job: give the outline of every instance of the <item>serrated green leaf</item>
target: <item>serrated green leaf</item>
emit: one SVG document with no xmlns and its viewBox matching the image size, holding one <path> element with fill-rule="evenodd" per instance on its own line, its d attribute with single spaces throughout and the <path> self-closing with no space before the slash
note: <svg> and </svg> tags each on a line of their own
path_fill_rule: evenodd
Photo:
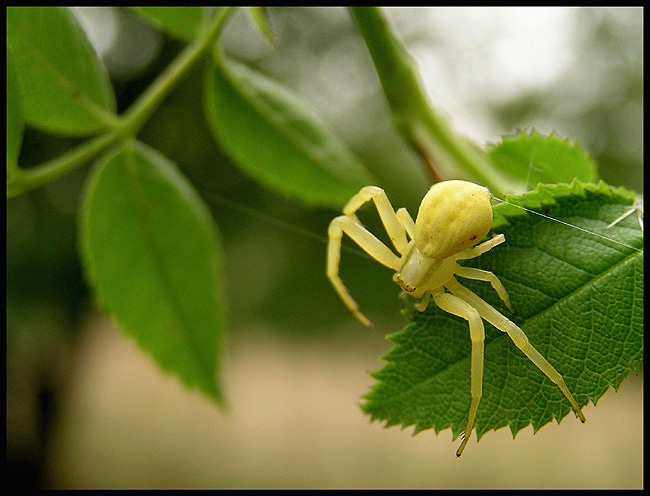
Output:
<svg viewBox="0 0 650 496">
<path fill-rule="evenodd" d="M 458 278 L 459 281 L 520 326 L 537 349 L 561 373 L 579 405 L 595 402 L 611 387 L 616 389 L 630 372 L 637 372 L 643 356 L 643 234 L 633 217 L 610 229 L 605 227 L 628 208 L 636 195 L 621 188 L 614 189 L 601 182 L 597 185 L 574 182 L 569 185 L 541 185 L 535 192 L 508 200 L 572 225 L 564 225 L 506 204 L 495 207 L 494 232 L 505 234 L 505 243 L 475 259 L 463 261 L 463 265 L 473 266 L 494 272 L 501 280 L 509 293 L 516 314 L 510 315 L 488 283 Z M 385 420 L 386 425 L 413 425 L 415 433 L 431 428 L 437 432 L 450 427 L 455 437 L 464 429 L 470 402 L 470 342 L 467 322 L 444 312 L 432 304 L 423 314 L 412 308 L 413 300 L 406 296 L 406 316 L 411 322 L 405 329 L 388 337 L 397 345 L 383 357 L 389 363 L 372 375 L 379 381 L 365 397 L 363 409 L 375 419 Z M 557 387 L 516 348 L 508 336 L 486 323 L 483 393 L 475 424 L 479 438 L 489 430 L 509 426 L 513 435 L 531 423 L 535 431 L 555 418 L 558 422 L 570 412 L 569 404 Z"/>
<path fill-rule="evenodd" d="M 206 16 L 207 7 L 150 7 L 129 7 L 158 28 L 185 41 L 191 41 L 197 34 Z"/>
<path fill-rule="evenodd" d="M 17 162 L 20 151 L 24 129 L 24 120 L 20 95 L 18 84 L 16 79 L 15 66 L 13 61 L 13 57 L 7 45 L 6 51 L 7 55 L 6 68 L 7 66 L 7 100 L 6 129 L 7 171 L 8 177 L 17 166 Z"/>
<path fill-rule="evenodd" d="M 97 132 L 113 121 L 116 107 L 113 91 L 107 72 L 97 56 L 80 25 L 69 9 L 61 7 L 8 7 L 7 12 L 7 41 L 14 55 L 26 123 L 35 127 L 58 134 L 82 136 Z"/>
<path fill-rule="evenodd" d="M 191 387 L 196 387 L 219 402 L 223 398 L 218 378 L 224 331 L 224 310 L 221 271 L 222 252 L 218 233 L 207 208 L 189 183 L 166 158 L 142 144 L 134 142 L 119 149 L 100 162 L 88 186 L 80 219 L 80 247 L 87 277 L 97 297 L 107 312 L 116 319 L 125 333 L 135 338 L 139 345 L 152 356 L 163 369 L 175 374 Z"/>
<path fill-rule="evenodd" d="M 339 208 L 363 186 L 373 182 L 372 177 L 358 160 L 305 102 L 282 86 L 248 67 L 217 54 L 216 62 L 208 68 L 205 80 L 205 107 L 207 119 L 216 138 L 244 171 L 267 186 L 282 194 L 293 197 L 310 205 L 321 205 Z"/>
<path fill-rule="evenodd" d="M 512 177 L 517 179 L 533 187 L 539 183 L 569 183 L 575 178 L 584 182 L 596 181 L 597 175 L 597 168 L 590 155 L 575 142 L 562 139 L 556 135 L 544 136 L 533 130 L 529 132 L 521 131 L 514 136 L 504 136 L 501 142 L 489 148 L 489 158 L 495 166 Z"/>
</svg>

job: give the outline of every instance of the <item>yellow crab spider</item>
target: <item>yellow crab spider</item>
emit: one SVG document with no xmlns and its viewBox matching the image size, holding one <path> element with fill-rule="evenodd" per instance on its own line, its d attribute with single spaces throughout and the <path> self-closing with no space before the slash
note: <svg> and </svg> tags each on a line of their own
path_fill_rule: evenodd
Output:
<svg viewBox="0 0 650 496">
<path fill-rule="evenodd" d="M 467 423 L 456 455 L 461 455 L 471 435 L 482 393 L 484 350 L 484 319 L 501 331 L 507 333 L 514 343 L 562 392 L 581 421 L 585 421 L 584 415 L 560 374 L 530 343 L 523 330 L 475 294 L 461 285 L 454 276 L 489 282 L 507 307 L 512 312 L 509 297 L 502 283 L 493 272 L 458 265 L 456 261 L 477 257 L 504 242 L 503 233 L 475 246 L 490 230 L 492 219 L 491 195 L 487 188 L 462 180 L 450 180 L 433 185 L 423 199 L 415 223 L 404 207 L 395 211 L 384 191 L 376 186 L 365 186 L 343 208 L 343 215 L 332 220 L 328 231 L 327 276 L 345 305 L 367 327 L 372 323 L 360 312 L 356 303 L 346 289 L 339 275 L 339 269 L 342 235 L 346 234 L 362 249 L 377 261 L 395 271 L 393 278 L 403 290 L 420 301 L 414 306 L 421 312 L 427 309 L 430 299 L 443 310 L 468 321 L 471 344 L 470 388 L 471 400 Z M 362 226 L 355 212 L 368 201 L 373 201 L 388 235 L 399 256 Z"/>
</svg>

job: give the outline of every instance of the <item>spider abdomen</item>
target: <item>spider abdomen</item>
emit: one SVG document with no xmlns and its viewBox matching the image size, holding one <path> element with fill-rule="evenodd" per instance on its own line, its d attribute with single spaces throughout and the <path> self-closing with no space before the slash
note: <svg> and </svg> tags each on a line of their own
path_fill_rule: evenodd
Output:
<svg viewBox="0 0 650 496">
<path fill-rule="evenodd" d="M 415 225 L 415 244 L 420 251 L 428 257 L 436 259 L 444 259 L 475 245 L 487 235 L 492 223 L 492 207 L 490 202 L 491 196 L 487 188 L 463 180 L 450 180 L 435 184 L 431 187 L 421 203 Z"/>
</svg>

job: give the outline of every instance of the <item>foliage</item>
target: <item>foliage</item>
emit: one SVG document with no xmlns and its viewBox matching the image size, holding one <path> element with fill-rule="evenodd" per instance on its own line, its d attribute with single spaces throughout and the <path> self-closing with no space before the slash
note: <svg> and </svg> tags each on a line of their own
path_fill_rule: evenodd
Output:
<svg viewBox="0 0 650 496">
<path fill-rule="evenodd" d="M 218 53 L 206 71 L 205 88 L 205 106 L 207 118 L 216 137 L 233 158 L 253 177 L 280 192 L 298 199 L 307 204 L 319 204 L 338 207 L 365 185 L 373 181 L 372 177 L 358 160 L 325 125 L 317 114 L 300 99 L 281 86 L 247 67 L 229 60 L 222 54 Z"/>
<path fill-rule="evenodd" d="M 540 183 L 544 184 L 558 182 L 569 183 L 575 178 L 587 182 L 594 182 L 597 178 L 597 168 L 591 156 L 582 150 L 578 143 L 571 143 L 555 135 L 542 136 L 533 129 L 529 132 L 520 131 L 514 136 L 507 136 L 497 145 L 489 147 L 488 152 L 489 157 L 493 164 L 503 172 L 525 182 L 527 186 Z"/>
<path fill-rule="evenodd" d="M 127 109 L 118 113 L 114 89 L 104 66 L 74 15 L 66 8 L 7 8 L 7 198 L 13 198 L 50 183 L 91 161 L 95 161 L 79 211 L 79 244 L 86 277 L 97 300 L 161 367 L 218 401 L 223 400 L 220 371 L 226 325 L 220 233 L 200 195 L 170 160 L 135 137 L 184 76 L 196 72 L 204 58 L 203 113 L 221 149 L 254 181 L 307 207 L 322 206 L 338 209 L 362 186 L 375 180 L 368 168 L 298 95 L 262 74 L 224 55 L 220 37 L 234 9 L 198 7 L 132 8 L 156 28 L 188 44 Z M 474 261 L 502 276 L 517 310 L 516 319 L 537 346 L 558 367 L 581 402 L 594 401 L 611 385 L 616 388 L 626 373 L 637 368 L 641 357 L 642 241 L 629 219 L 610 231 L 603 231 L 603 221 L 617 217 L 637 195 L 590 183 L 597 178 L 595 164 L 576 144 L 535 133 L 519 133 L 486 151 L 460 136 L 428 101 L 409 57 L 378 8 L 351 8 L 351 14 L 370 52 L 394 120 L 394 125 L 434 176 L 439 167 L 445 177 L 463 177 L 489 186 L 494 195 L 525 192 L 530 183 L 579 181 L 567 186 L 543 187 L 521 199 L 523 205 L 625 243 L 627 247 L 529 215 L 506 205 L 496 207 L 494 229 L 506 234 L 506 245 Z M 439 430 L 450 425 L 456 434 L 468 401 L 467 346 L 465 324 L 431 309 L 422 315 L 406 311 L 413 323 L 393 338 L 398 344 L 364 407 L 375 418 Z M 536 428 L 568 411 L 557 392 L 523 363 L 504 336 L 488 329 L 485 394 L 477 421 L 479 433 L 508 424 L 514 433 L 530 422 Z M 79 139 L 56 158 L 31 168 L 17 167 L 25 125 L 53 135 Z M 407 378 L 414 363 L 404 357 L 424 353 L 416 380 L 441 389 L 449 404 L 420 393 L 397 409 L 388 399 L 403 392 L 392 382 Z M 271 24 L 261 8 L 251 8 L 252 26 L 274 44 Z M 495 296 L 472 284 L 467 284 L 493 304 Z M 617 306 L 608 305 L 598 296 L 615 294 Z M 514 391 L 527 392 L 499 402 L 499 395 Z M 562 327 L 547 322 L 562 318 Z M 433 359 L 435 349 L 445 356 Z"/>
<path fill-rule="evenodd" d="M 113 122 L 116 104 L 108 74 L 74 16 L 68 9 L 42 7 L 25 9 L 11 8 L 7 10 L 8 46 L 13 55 L 14 67 L 20 83 L 20 101 L 26 123 L 53 133 L 84 136 L 94 133 Z"/>
<path fill-rule="evenodd" d="M 220 277 L 222 256 L 219 239 L 208 210 L 188 182 L 167 159 L 138 142 L 128 143 L 98 162 L 94 177 L 88 182 L 87 197 L 80 211 L 81 249 L 90 280 L 103 307 L 117 319 L 124 331 L 134 336 L 142 348 L 151 353 L 162 368 L 176 372 L 187 384 L 197 386 L 220 402 L 224 398 L 214 378 L 218 377 L 223 335 L 214 331 L 223 328 L 224 306 Z"/>
</svg>

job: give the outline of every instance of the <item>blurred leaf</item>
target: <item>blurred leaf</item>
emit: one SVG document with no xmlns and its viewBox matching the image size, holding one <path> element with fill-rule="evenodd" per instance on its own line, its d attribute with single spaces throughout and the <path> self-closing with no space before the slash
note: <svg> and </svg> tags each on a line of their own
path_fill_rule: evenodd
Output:
<svg viewBox="0 0 650 496">
<path fill-rule="evenodd" d="M 589 154 L 580 147 L 578 143 L 562 139 L 556 135 L 544 136 L 533 130 L 532 132 L 519 131 L 516 136 L 504 136 L 501 142 L 488 148 L 490 159 L 495 166 L 517 179 L 526 183 L 529 187 L 542 183 L 569 183 L 575 178 L 588 183 L 597 179 L 597 167 Z"/>
<path fill-rule="evenodd" d="M 16 169 L 24 131 L 24 119 L 22 110 L 21 99 L 15 72 L 15 67 L 12 55 L 8 46 L 6 50 L 7 56 L 6 67 L 7 65 L 7 113 L 6 118 L 7 171 L 9 176 L 12 169 Z"/>
<path fill-rule="evenodd" d="M 13 52 L 26 122 L 33 126 L 50 132 L 68 135 L 88 135 L 100 130 L 115 117 L 116 104 L 111 84 L 107 73 L 78 22 L 69 9 L 61 7 L 7 7 L 7 42 Z"/>
<path fill-rule="evenodd" d="M 539 352 L 561 373 L 580 406 L 596 401 L 611 387 L 617 388 L 630 372 L 637 372 L 643 356 L 643 234 L 634 220 L 607 230 L 606 225 L 627 209 L 636 195 L 621 188 L 614 189 L 601 182 L 597 185 L 574 182 L 570 185 L 541 185 L 535 192 L 510 200 L 589 231 L 584 232 L 505 204 L 495 207 L 494 231 L 505 234 L 506 242 L 477 258 L 462 263 L 495 272 L 509 292 L 516 314 L 510 315 L 488 283 L 461 279 L 462 283 L 519 325 Z M 431 428 L 438 432 L 451 426 L 455 437 L 464 429 L 470 402 L 470 342 L 467 322 L 442 311 L 432 303 L 423 314 L 412 308 L 413 299 L 403 296 L 407 303 L 405 314 L 411 322 L 405 329 L 388 337 L 397 345 L 383 357 L 389 363 L 372 375 L 379 381 L 365 397 L 363 409 L 375 419 L 385 420 L 387 425 L 415 425 L 414 433 Z M 569 404 L 559 389 L 518 350 L 507 335 L 484 321 L 486 330 L 483 393 L 476 420 L 478 438 L 490 430 L 508 425 L 514 435 L 530 423 L 535 431 L 553 419 L 560 420 L 570 412 Z M 598 234 L 627 245 L 632 248 L 601 238 Z"/>
<path fill-rule="evenodd" d="M 321 205 L 339 208 L 363 186 L 373 182 L 372 177 L 358 160 L 305 102 L 285 88 L 247 67 L 218 55 L 216 63 L 209 66 L 205 81 L 206 115 L 214 135 L 241 168 L 252 177 L 278 192 L 312 205 Z"/>
<path fill-rule="evenodd" d="M 255 25 L 266 40 L 270 42 L 273 47 L 277 45 L 276 41 L 270 22 L 270 18 L 266 7 L 247 7 L 246 10 Z"/>
<path fill-rule="evenodd" d="M 196 35 L 201 27 L 209 7 L 129 7 L 139 14 L 157 28 L 181 39 L 185 41 L 191 41 Z"/>
<path fill-rule="evenodd" d="M 224 308 L 221 275 L 222 253 L 219 236 L 208 210 L 189 183 L 166 158 L 140 143 L 134 142 L 119 149 L 100 162 L 88 187 L 80 219 L 81 251 L 88 280 L 107 312 L 116 318 L 125 333 L 134 337 L 142 348 L 151 354 L 162 368 L 177 375 L 188 385 L 196 387 L 220 402 L 222 395 L 218 377 L 224 330 Z"/>
</svg>

